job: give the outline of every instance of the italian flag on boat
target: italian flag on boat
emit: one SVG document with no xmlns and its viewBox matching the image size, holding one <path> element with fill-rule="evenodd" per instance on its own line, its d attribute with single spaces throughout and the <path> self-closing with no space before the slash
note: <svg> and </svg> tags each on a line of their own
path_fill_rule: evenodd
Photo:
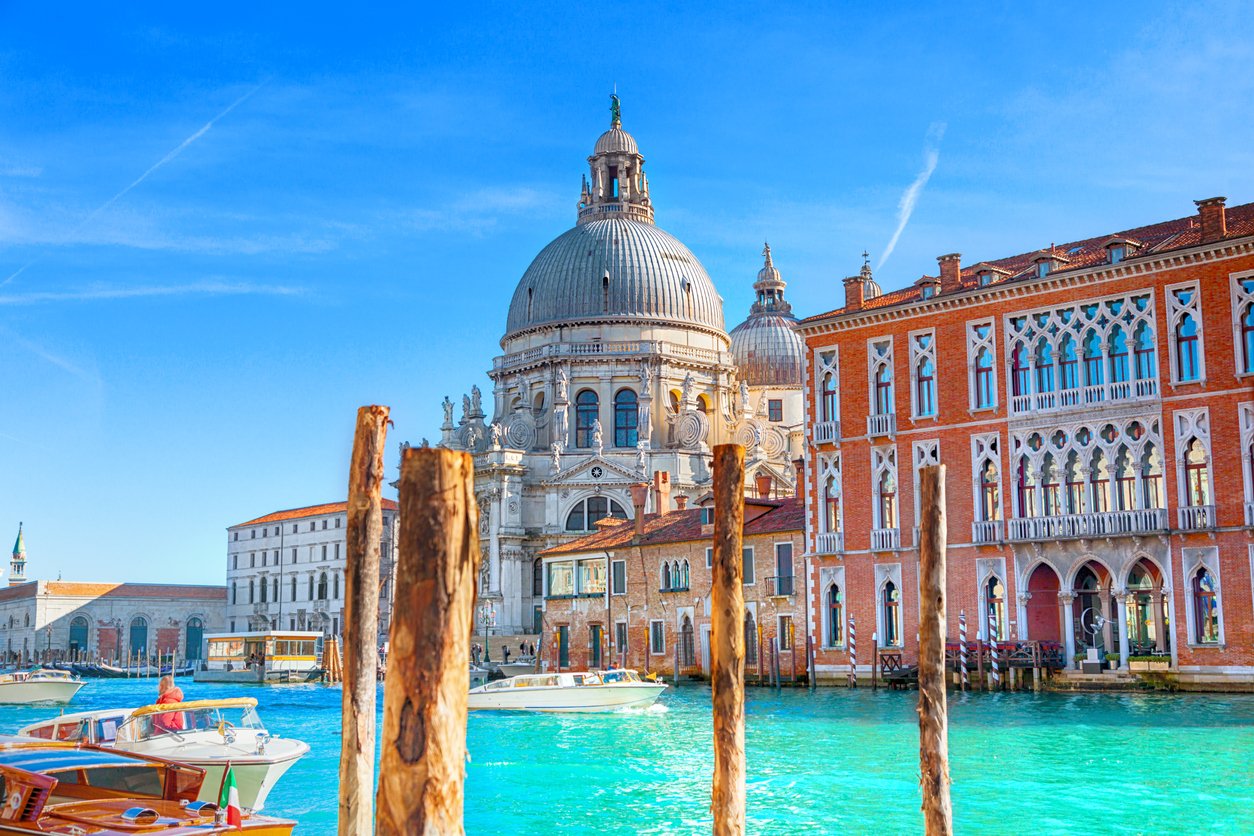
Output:
<svg viewBox="0 0 1254 836">
<path fill-rule="evenodd" d="M 242 810 L 240 804 L 238 788 L 232 767 L 228 764 L 223 780 L 220 796 L 219 807 L 225 810 L 228 825 L 238 828 L 242 828 Z"/>
</svg>

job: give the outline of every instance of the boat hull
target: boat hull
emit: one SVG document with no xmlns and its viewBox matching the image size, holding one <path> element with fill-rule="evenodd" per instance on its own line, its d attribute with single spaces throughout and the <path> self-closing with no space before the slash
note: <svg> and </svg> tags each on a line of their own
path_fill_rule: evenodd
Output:
<svg viewBox="0 0 1254 836">
<path fill-rule="evenodd" d="M 68 703 L 86 683 L 76 681 L 32 680 L 15 682 L 0 682 L 0 704 L 27 704 L 41 702 Z"/>
<path fill-rule="evenodd" d="M 633 708 L 644 708 L 652 705 L 667 687 L 663 684 L 641 682 L 637 683 L 573 687 L 533 687 L 469 693 L 467 707 L 471 710 L 510 710 L 565 713 L 570 712 L 602 712 Z"/>
</svg>

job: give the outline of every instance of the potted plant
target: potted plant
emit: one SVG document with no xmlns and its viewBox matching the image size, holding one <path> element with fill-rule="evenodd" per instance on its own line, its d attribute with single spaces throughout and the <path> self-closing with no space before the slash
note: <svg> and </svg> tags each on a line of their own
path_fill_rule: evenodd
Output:
<svg viewBox="0 0 1254 836">
<path fill-rule="evenodd" d="M 1129 667 L 1131 671 L 1136 672 L 1165 671 L 1170 668 L 1170 657 L 1153 655 L 1129 656 Z"/>
<path fill-rule="evenodd" d="M 1108 669 L 1113 670 L 1119 668 L 1119 655 L 1116 653 L 1105 653 L 1105 659 Z"/>
</svg>

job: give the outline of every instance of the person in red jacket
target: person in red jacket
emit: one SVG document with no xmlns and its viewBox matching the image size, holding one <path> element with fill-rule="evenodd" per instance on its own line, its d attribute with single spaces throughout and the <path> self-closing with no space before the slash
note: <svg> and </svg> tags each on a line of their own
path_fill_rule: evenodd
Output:
<svg viewBox="0 0 1254 836">
<path fill-rule="evenodd" d="M 159 680 L 158 689 L 159 694 L 156 704 L 160 705 L 167 704 L 180 703 L 184 701 L 184 695 L 180 688 L 176 686 L 172 675 L 166 675 Z M 184 720 L 181 712 L 171 712 L 154 715 L 154 728 L 161 732 L 175 732 L 184 730 Z"/>
</svg>

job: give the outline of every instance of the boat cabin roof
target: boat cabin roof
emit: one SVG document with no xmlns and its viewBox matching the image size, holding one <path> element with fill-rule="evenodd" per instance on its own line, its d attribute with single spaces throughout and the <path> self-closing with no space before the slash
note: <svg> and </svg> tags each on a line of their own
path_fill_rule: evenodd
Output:
<svg viewBox="0 0 1254 836">
<path fill-rule="evenodd" d="M 0 748 L 0 765 L 6 766 L 30 772 L 42 773 L 61 769 L 134 766 L 143 761 L 116 750 L 106 750 L 90 748 L 51 746 L 46 743 L 36 744 L 31 741 L 24 741 L 29 745 L 11 748 Z"/>
<path fill-rule="evenodd" d="M 251 708 L 257 705 L 257 699 L 248 697 L 240 698 L 212 699 L 191 701 L 176 703 L 157 704 L 149 705 L 133 710 L 130 716 L 137 717 L 152 714 L 222 708 Z"/>
<path fill-rule="evenodd" d="M 208 640 L 254 639 L 262 639 L 273 638 L 283 640 L 316 640 L 324 636 L 320 631 L 271 630 L 269 631 L 260 631 L 216 633 L 206 634 L 204 638 Z"/>
</svg>

